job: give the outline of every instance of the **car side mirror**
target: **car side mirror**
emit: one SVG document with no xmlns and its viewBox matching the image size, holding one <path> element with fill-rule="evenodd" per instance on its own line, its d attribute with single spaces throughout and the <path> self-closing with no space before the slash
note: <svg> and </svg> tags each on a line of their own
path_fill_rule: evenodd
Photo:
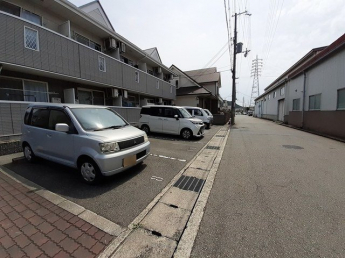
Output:
<svg viewBox="0 0 345 258">
<path fill-rule="evenodd" d="M 57 123 L 55 126 L 55 130 L 61 132 L 67 132 L 65 133 L 69 132 L 70 129 L 68 125 L 64 123 Z"/>
<path fill-rule="evenodd" d="M 174 117 L 176 120 L 180 120 L 179 119 L 178 115 L 174 115 Z"/>
</svg>

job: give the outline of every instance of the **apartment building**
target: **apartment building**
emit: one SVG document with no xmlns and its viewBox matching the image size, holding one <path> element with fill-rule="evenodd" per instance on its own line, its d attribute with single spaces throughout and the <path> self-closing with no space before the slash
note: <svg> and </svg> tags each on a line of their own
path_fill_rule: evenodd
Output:
<svg viewBox="0 0 345 258">
<path fill-rule="evenodd" d="M 88 4 L 78 7 L 66 0 L 51 0 L 47 1 L 37 0 L 0 0 L 0 101 L 45 102 L 77 103 L 84 104 L 133 107 L 145 105 L 149 103 L 171 104 L 176 95 L 176 86 L 170 83 L 174 73 L 161 62 L 157 49 L 153 49 L 152 53 L 141 49 L 116 32 L 98 0 Z"/>
<path fill-rule="evenodd" d="M 195 70 L 191 71 L 183 71 L 173 64 L 170 68 L 176 75 L 174 78 L 175 86 L 177 87 L 176 94 L 176 105 L 187 106 L 194 106 L 204 108 L 210 110 L 214 114 L 218 114 L 218 109 L 223 101 L 219 94 L 219 89 L 221 86 L 221 78 L 220 74 L 215 67 L 211 68 Z"/>
<path fill-rule="evenodd" d="M 267 118 L 267 111 L 265 115 L 265 107 L 270 93 L 278 103 L 276 112 L 271 118 L 280 120 L 284 117 L 283 121 L 294 126 L 303 128 L 307 130 L 339 138 L 345 139 L 345 78 L 344 74 L 345 64 L 345 33 L 329 46 L 314 50 L 316 52 L 291 70 L 287 70 L 283 85 L 282 83 L 279 89 L 277 87 L 264 93 L 263 95 L 256 99 L 255 114 L 261 117 Z M 284 84 L 283 97 L 277 96 L 281 90 Z M 279 101 L 283 101 L 282 105 Z"/>
</svg>

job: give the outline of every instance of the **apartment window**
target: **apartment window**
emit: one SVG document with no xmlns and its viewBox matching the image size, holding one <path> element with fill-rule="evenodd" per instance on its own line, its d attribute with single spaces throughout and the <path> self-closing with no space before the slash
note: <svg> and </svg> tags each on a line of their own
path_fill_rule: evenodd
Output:
<svg viewBox="0 0 345 258">
<path fill-rule="evenodd" d="M 156 81 L 156 89 L 159 89 L 159 81 Z"/>
<path fill-rule="evenodd" d="M 176 88 L 178 88 L 179 87 L 178 82 L 178 80 L 176 80 L 175 83 Z"/>
<path fill-rule="evenodd" d="M 42 21 L 41 16 L 38 15 L 24 9 L 22 9 L 21 16 L 23 18 L 27 20 L 37 24 L 40 25 L 42 24 Z"/>
<path fill-rule="evenodd" d="M 135 71 L 135 82 L 139 83 L 139 72 L 137 71 Z"/>
<path fill-rule="evenodd" d="M 39 25 L 42 25 L 42 20 L 41 16 L 38 15 L 26 10 L 21 8 L 21 7 L 14 5 L 5 1 L 2 1 L 0 0 L 0 11 L 1 11 L 20 17 L 29 21 L 35 23 Z"/>
<path fill-rule="evenodd" d="M 318 95 L 309 96 L 309 110 L 320 110 L 321 104 L 321 94 L 316 94 Z"/>
<path fill-rule="evenodd" d="M 32 81 L 25 80 L 23 81 L 24 91 L 24 101 L 43 102 L 48 102 L 48 87 L 46 83 L 42 82 Z"/>
<path fill-rule="evenodd" d="M 0 100 L 22 101 L 24 101 L 23 90 L 23 85 L 22 80 L 18 80 L 18 79 L 4 77 L 0 76 Z"/>
<path fill-rule="evenodd" d="M 337 109 L 345 109 L 345 89 L 340 89 L 342 90 L 338 90 L 337 99 Z"/>
<path fill-rule="evenodd" d="M 100 56 L 98 57 L 99 69 L 99 70 L 103 72 L 106 72 L 106 65 L 105 58 Z"/>
<path fill-rule="evenodd" d="M 21 9 L 20 7 L 4 1 L 0 1 L 0 11 L 2 11 L 16 16 L 20 16 L 20 9 Z"/>
<path fill-rule="evenodd" d="M 273 94 L 273 98 L 277 97 L 276 96 L 276 90 Z"/>
<path fill-rule="evenodd" d="M 285 87 L 282 87 L 280 90 L 280 94 L 281 96 L 284 95 L 285 89 Z"/>
<path fill-rule="evenodd" d="M 27 27 L 24 27 L 24 35 L 25 47 L 29 49 L 39 51 L 39 44 L 38 31 Z"/>
<path fill-rule="evenodd" d="M 299 111 L 300 109 L 300 98 L 296 99 L 293 99 L 293 111 Z"/>
<path fill-rule="evenodd" d="M 77 33 L 75 33 L 75 40 L 82 44 L 90 47 L 98 51 L 101 51 L 101 47 L 100 45 L 85 37 Z"/>
</svg>

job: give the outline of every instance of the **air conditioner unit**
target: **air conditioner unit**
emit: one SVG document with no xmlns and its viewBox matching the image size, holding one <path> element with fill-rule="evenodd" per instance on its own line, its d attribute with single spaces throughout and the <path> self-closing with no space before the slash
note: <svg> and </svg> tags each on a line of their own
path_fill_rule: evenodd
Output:
<svg viewBox="0 0 345 258">
<path fill-rule="evenodd" d="M 120 51 L 124 53 L 125 51 L 126 53 L 126 45 L 125 44 L 121 42 L 120 45 Z"/>
<path fill-rule="evenodd" d="M 125 89 L 124 92 L 123 96 L 125 99 L 128 98 L 128 93 Z"/>
<path fill-rule="evenodd" d="M 118 97 L 119 96 L 119 92 L 118 89 L 112 89 L 112 97 Z"/>
<path fill-rule="evenodd" d="M 109 38 L 105 39 L 105 48 L 108 50 L 112 50 L 116 49 L 117 43 L 116 45 L 116 40 L 113 38 Z"/>
<path fill-rule="evenodd" d="M 61 103 L 61 98 L 53 97 L 52 98 L 52 103 Z"/>
</svg>

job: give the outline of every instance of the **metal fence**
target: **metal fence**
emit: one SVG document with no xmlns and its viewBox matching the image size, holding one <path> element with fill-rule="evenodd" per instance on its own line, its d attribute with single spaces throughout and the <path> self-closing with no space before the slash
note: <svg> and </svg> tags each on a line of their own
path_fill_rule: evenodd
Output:
<svg viewBox="0 0 345 258">
<path fill-rule="evenodd" d="M 4 101 L 0 101 L 0 137 L 19 135 L 21 134 L 21 125 L 24 117 L 25 111 L 27 107 L 31 102 L 18 102 Z M 117 112 L 127 121 L 133 126 L 137 126 L 139 121 L 141 108 L 125 107 L 109 107 Z"/>
</svg>

